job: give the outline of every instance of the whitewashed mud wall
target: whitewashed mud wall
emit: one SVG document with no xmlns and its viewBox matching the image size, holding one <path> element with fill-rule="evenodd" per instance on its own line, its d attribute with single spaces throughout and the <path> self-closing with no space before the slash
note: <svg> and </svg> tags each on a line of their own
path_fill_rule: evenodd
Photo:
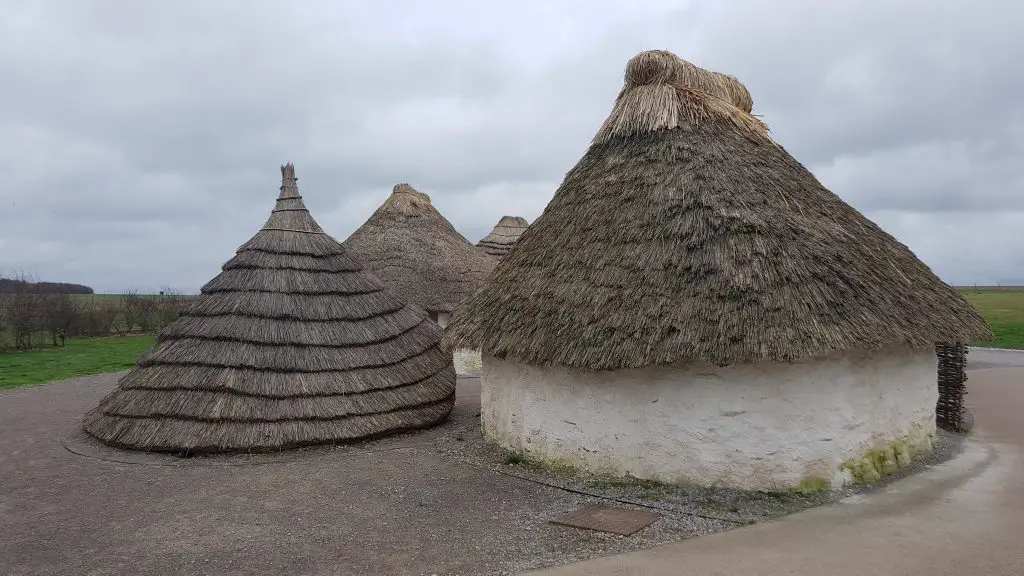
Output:
<svg viewBox="0 0 1024 576">
<path fill-rule="evenodd" d="M 465 349 L 454 350 L 454 364 L 457 375 L 462 376 L 480 376 L 482 367 L 481 354 L 480 350 Z"/>
<path fill-rule="evenodd" d="M 936 358 L 933 350 L 902 350 L 879 354 L 854 353 L 790 364 L 747 365 L 722 368 L 707 366 L 669 367 L 592 373 L 529 366 L 483 357 L 482 386 L 482 423 L 486 436 L 504 447 L 522 452 L 533 459 L 581 467 L 591 471 L 669 482 L 769 490 L 799 486 L 809 478 L 826 479 L 835 487 L 851 480 L 849 472 L 839 471 L 845 462 L 863 457 L 867 451 L 905 441 L 928 452 L 935 430 Z"/>
</svg>

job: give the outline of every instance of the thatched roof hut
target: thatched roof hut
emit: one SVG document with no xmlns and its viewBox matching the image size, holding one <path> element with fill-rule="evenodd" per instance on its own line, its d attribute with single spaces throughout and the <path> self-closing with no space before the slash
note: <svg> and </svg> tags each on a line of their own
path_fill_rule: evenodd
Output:
<svg viewBox="0 0 1024 576">
<path fill-rule="evenodd" d="M 409 305 L 386 289 L 314 221 L 300 196 L 292 164 L 282 167 L 283 181 L 277 203 L 264 227 L 244 245 L 177 320 L 160 333 L 155 345 L 84 420 L 85 431 L 106 443 L 132 449 L 183 452 L 254 451 L 351 440 L 429 426 L 445 419 L 453 408 L 455 379 L 451 356 L 438 347 L 441 331 L 417 306 Z"/>
<path fill-rule="evenodd" d="M 491 256 L 501 259 L 511 250 L 528 227 L 528 221 L 524 218 L 516 216 L 503 216 L 490 233 L 479 241 L 476 246 Z"/>
<path fill-rule="evenodd" d="M 367 221 L 343 242 L 346 250 L 361 261 L 391 289 L 409 301 L 427 310 L 436 319 L 439 314 L 448 315 L 481 285 L 493 268 L 494 261 L 464 238 L 432 204 L 429 196 L 412 188 L 409 184 L 402 183 L 395 186 L 392 193 Z"/>
<path fill-rule="evenodd" d="M 992 336 L 983 318 L 906 247 L 824 187 L 807 169 L 769 138 L 765 125 L 721 93 L 688 80 L 689 65 L 670 53 L 658 51 L 638 54 L 627 66 L 623 91 L 584 157 L 570 170 L 550 203 L 510 254 L 498 264 L 487 285 L 460 308 L 446 331 L 446 345 L 479 344 L 483 354 L 483 424 L 490 438 L 515 449 L 547 451 L 539 457 L 577 460 L 585 467 L 603 466 L 640 476 L 750 487 L 785 486 L 838 471 L 845 462 L 887 442 L 923 444 L 934 431 L 936 342 L 963 342 Z M 644 437 L 643 450 L 630 442 Z"/>
</svg>

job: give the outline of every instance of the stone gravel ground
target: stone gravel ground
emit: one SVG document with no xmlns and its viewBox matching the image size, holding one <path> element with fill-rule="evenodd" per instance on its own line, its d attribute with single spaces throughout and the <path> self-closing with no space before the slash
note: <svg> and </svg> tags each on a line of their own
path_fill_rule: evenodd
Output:
<svg viewBox="0 0 1024 576">
<path fill-rule="evenodd" d="M 188 458 L 117 451 L 94 442 L 78 430 L 79 417 L 115 385 L 117 375 L 100 375 L 0 393 L 0 575 L 117 574 L 150 575 L 233 574 L 452 574 L 471 575 L 506 574 L 632 550 L 720 531 L 804 509 L 870 488 L 812 496 L 701 489 L 674 489 L 647 483 L 624 483 L 543 470 L 524 464 L 509 465 L 508 455 L 484 443 L 478 430 L 479 380 L 460 378 L 457 406 L 449 422 L 434 429 L 350 446 L 319 448 L 271 454 Z M 630 538 L 552 525 L 551 518 L 599 502 L 656 511 L 661 519 Z M 936 455 L 923 466 L 949 457 L 960 448 L 957 437 L 942 435 Z"/>
</svg>

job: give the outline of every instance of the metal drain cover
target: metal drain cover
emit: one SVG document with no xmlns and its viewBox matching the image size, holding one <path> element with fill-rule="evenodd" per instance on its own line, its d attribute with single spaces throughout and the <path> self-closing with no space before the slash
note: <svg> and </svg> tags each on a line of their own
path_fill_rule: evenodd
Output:
<svg viewBox="0 0 1024 576">
<path fill-rule="evenodd" d="M 651 524 L 661 517 L 657 514 L 643 511 L 614 507 L 601 504 L 594 504 L 552 520 L 551 523 L 561 525 L 628 536 Z"/>
</svg>

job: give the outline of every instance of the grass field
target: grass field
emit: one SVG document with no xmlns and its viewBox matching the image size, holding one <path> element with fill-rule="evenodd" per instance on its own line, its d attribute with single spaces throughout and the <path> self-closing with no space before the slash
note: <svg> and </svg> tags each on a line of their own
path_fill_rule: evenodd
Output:
<svg viewBox="0 0 1024 576">
<path fill-rule="evenodd" d="M 1024 349 L 1024 289 L 1016 290 L 1005 289 L 999 290 L 983 290 L 961 289 L 961 292 L 967 299 L 988 321 L 997 339 L 991 342 L 982 342 L 974 343 L 980 346 L 1016 349 Z"/>
<path fill-rule="evenodd" d="M 68 339 L 65 348 L 51 348 L 12 353 L 0 354 L 0 390 L 93 374 L 124 370 L 134 366 L 139 356 L 153 345 L 155 336 L 149 335 L 136 336 Z"/>
</svg>

